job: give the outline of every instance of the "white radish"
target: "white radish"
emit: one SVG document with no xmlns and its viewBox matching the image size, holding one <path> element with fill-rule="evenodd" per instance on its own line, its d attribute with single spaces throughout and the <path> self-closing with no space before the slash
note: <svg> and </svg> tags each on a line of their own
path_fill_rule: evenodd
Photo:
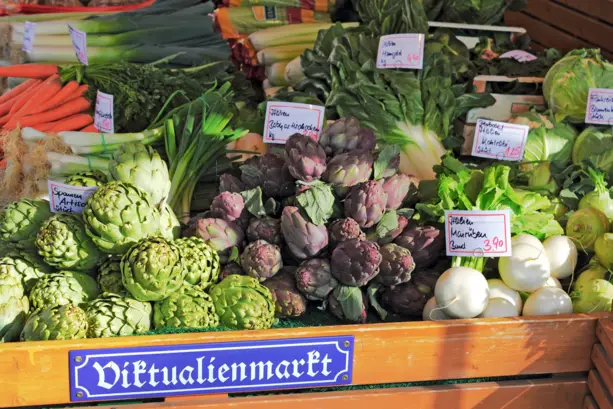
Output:
<svg viewBox="0 0 613 409">
<path fill-rule="evenodd" d="M 555 278 L 565 278 L 571 276 L 574 272 L 577 264 L 578 254 L 577 248 L 573 241 L 569 237 L 560 235 L 550 237 L 543 242 L 546 255 L 550 263 L 551 271 L 551 276 Z"/>
<path fill-rule="evenodd" d="M 523 307 L 523 303 L 520 295 L 517 291 L 512 289 L 505 284 L 501 279 L 487 279 L 489 290 L 489 295 L 490 301 L 495 298 L 501 298 L 506 300 L 513 305 L 516 309 L 517 315 L 520 315 Z"/>
<path fill-rule="evenodd" d="M 435 297 L 431 297 L 427 302 L 424 307 L 423 314 L 422 312 L 422 317 L 424 321 L 431 321 L 448 320 L 453 319 L 446 315 L 437 305 Z"/>
<path fill-rule="evenodd" d="M 490 298 L 488 304 L 486 308 L 478 317 L 483 318 L 506 317 L 515 317 L 520 315 L 520 312 L 518 312 L 516 306 L 510 302 L 505 298 Z"/>
<path fill-rule="evenodd" d="M 524 304 L 523 315 L 526 316 L 548 315 L 569 314 L 573 313 L 573 307 L 571 298 L 564 290 L 553 287 L 543 287 L 530 295 Z"/>
<path fill-rule="evenodd" d="M 548 279 L 551 277 L 549 260 L 546 256 L 543 248 L 540 249 L 530 244 L 523 243 L 519 243 L 512 246 L 512 255 L 508 257 L 500 257 L 498 266 L 500 275 L 505 284 L 516 291 L 524 291 L 529 292 L 534 291 L 544 286 Z"/>
<path fill-rule="evenodd" d="M 544 247 L 540 240 L 534 236 L 529 234 L 522 233 L 522 234 L 517 235 L 512 237 L 512 238 L 511 242 L 513 246 L 520 243 L 527 244 L 539 249 L 544 249 Z"/>
<path fill-rule="evenodd" d="M 444 313 L 449 316 L 455 318 L 474 318 L 485 310 L 489 297 L 489 290 L 487 281 L 481 272 L 471 268 L 465 267 L 452 267 L 444 272 L 437 281 L 434 292 L 437 305 L 442 308 Z"/>
</svg>

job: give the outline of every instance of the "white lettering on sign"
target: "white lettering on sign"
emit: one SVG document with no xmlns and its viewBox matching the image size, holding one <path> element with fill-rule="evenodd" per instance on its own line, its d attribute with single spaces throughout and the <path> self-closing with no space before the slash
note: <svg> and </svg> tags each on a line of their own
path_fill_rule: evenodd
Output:
<svg viewBox="0 0 613 409">
<path fill-rule="evenodd" d="M 274 101 L 267 102 L 264 133 L 264 142 L 269 143 L 285 144 L 286 140 L 292 135 L 296 133 L 300 133 L 311 137 L 317 141 L 323 126 L 325 107 L 315 105 Z"/>
<path fill-rule="evenodd" d="M 86 33 L 82 31 L 72 28 L 69 24 L 69 32 L 72 42 L 75 53 L 79 61 L 83 64 L 88 65 Z"/>
<path fill-rule="evenodd" d="M 36 24 L 32 22 L 26 21 L 24 24 L 23 45 L 22 50 L 27 53 L 31 53 L 33 51 L 33 47 L 35 32 L 35 28 Z"/>
<path fill-rule="evenodd" d="M 94 124 L 97 129 L 104 133 L 114 133 L 114 118 L 113 111 L 114 107 L 113 102 L 113 95 L 97 91 L 96 105 L 95 108 Z"/>
<path fill-rule="evenodd" d="M 423 69 L 423 55 L 425 38 L 423 34 L 393 34 L 380 37 L 376 67 L 379 68 L 392 68 L 419 69 Z"/>
<path fill-rule="evenodd" d="M 537 60 L 537 57 L 525 51 L 521 50 L 513 50 L 505 53 L 499 56 L 499 58 L 511 58 L 523 63 L 524 62 L 529 62 Z"/>
<path fill-rule="evenodd" d="M 528 125 L 511 124 L 503 122 L 492 121 L 484 119 L 478 119 L 476 125 L 475 134 L 472 151 L 472 156 L 511 161 L 522 161 L 524 150 L 528 134 L 530 129 Z"/>
<path fill-rule="evenodd" d="M 586 112 L 585 123 L 604 125 L 613 125 L 613 89 L 604 89 L 590 88 L 589 91 Z"/>
<path fill-rule="evenodd" d="M 48 185 L 50 204 L 50 208 L 52 212 L 64 212 L 81 213 L 85 206 L 87 200 L 97 189 L 97 187 L 89 187 L 73 186 L 60 183 L 49 180 Z"/>
<path fill-rule="evenodd" d="M 445 211 L 446 252 L 447 256 L 505 257 L 512 255 L 511 246 L 510 209 L 497 211 L 471 211 L 449 210 Z"/>
</svg>

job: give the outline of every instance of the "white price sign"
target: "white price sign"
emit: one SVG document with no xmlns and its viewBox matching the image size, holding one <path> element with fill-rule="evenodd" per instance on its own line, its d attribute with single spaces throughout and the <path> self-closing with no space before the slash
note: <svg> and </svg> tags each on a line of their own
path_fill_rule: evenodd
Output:
<svg viewBox="0 0 613 409">
<path fill-rule="evenodd" d="M 478 119 L 476 125 L 475 136 L 473 141 L 472 156 L 511 161 L 522 161 L 525 146 L 530 128 L 526 125 L 513 124 L 483 119 Z"/>
<path fill-rule="evenodd" d="M 104 133 L 114 133 L 114 114 L 113 95 L 97 91 L 96 105 L 95 107 L 94 124 L 97 129 Z"/>
<path fill-rule="evenodd" d="M 499 56 L 499 58 L 511 58 L 523 63 L 524 62 L 529 62 L 537 60 L 537 57 L 525 51 L 521 50 L 513 50 L 505 53 Z"/>
<path fill-rule="evenodd" d="M 60 183 L 49 180 L 48 185 L 51 212 L 66 212 L 81 213 L 85 206 L 87 200 L 97 189 L 97 187 L 89 187 L 73 186 Z"/>
<path fill-rule="evenodd" d="M 471 211 L 449 210 L 445 211 L 446 252 L 447 256 L 503 257 L 512 256 L 511 244 L 510 209 L 498 211 Z"/>
<path fill-rule="evenodd" d="M 72 42 L 75 53 L 79 61 L 83 64 L 88 65 L 86 33 L 82 31 L 72 28 L 69 24 L 69 32 Z"/>
<path fill-rule="evenodd" d="M 296 133 L 304 134 L 311 137 L 317 141 L 323 126 L 325 107 L 315 105 L 285 102 L 279 101 L 271 101 L 267 103 L 264 132 L 264 142 L 269 143 L 284 144 L 290 136 Z"/>
<path fill-rule="evenodd" d="M 589 91 L 586 112 L 585 123 L 601 125 L 613 125 L 613 89 L 604 89 L 590 88 Z"/>
<path fill-rule="evenodd" d="M 35 34 L 35 29 L 36 23 L 26 21 L 24 24 L 23 45 L 22 50 L 27 53 L 31 53 L 33 50 L 33 46 Z"/>
<path fill-rule="evenodd" d="M 425 38 L 423 34 L 393 34 L 380 37 L 376 67 L 381 69 L 384 68 L 391 68 L 396 69 L 400 68 L 409 69 L 423 69 L 423 58 Z"/>
</svg>

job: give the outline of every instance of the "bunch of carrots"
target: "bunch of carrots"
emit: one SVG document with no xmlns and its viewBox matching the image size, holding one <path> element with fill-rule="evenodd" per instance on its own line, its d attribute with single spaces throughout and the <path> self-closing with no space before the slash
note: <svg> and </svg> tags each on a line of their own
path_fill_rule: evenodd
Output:
<svg viewBox="0 0 613 409">
<path fill-rule="evenodd" d="M 88 89 L 88 85 L 81 85 L 75 80 L 62 85 L 56 65 L 36 64 L 5 66 L 0 68 L 0 76 L 30 78 L 21 84 L 0 96 L 0 124 L 3 130 L 11 130 L 17 127 L 31 127 L 42 132 L 80 131 L 89 132 L 98 132 L 93 124 L 93 118 L 91 114 L 91 103 L 83 96 Z"/>
</svg>

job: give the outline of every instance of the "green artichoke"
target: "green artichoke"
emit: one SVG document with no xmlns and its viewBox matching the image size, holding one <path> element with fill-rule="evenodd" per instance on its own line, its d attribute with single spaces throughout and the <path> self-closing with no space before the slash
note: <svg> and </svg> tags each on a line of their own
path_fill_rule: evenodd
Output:
<svg viewBox="0 0 613 409">
<path fill-rule="evenodd" d="M 378 282 L 386 286 L 392 286 L 407 282 L 411 279 L 411 274 L 415 268 L 415 263 L 409 250 L 392 243 L 381 246 L 380 252 L 382 259 L 380 266 L 380 272 L 377 277 Z"/>
<path fill-rule="evenodd" d="M 94 279 L 88 275 L 84 273 L 65 271 L 59 271 L 61 272 L 48 274 L 39 279 L 32 289 L 29 296 L 30 303 L 33 309 L 37 310 L 42 308 L 59 306 L 69 304 L 80 304 L 91 300 L 97 297 L 99 293 L 98 285 Z"/>
<path fill-rule="evenodd" d="M 342 284 L 346 286 L 351 286 L 362 287 L 379 274 L 382 258 L 378 244 L 364 240 L 352 239 L 343 242 L 336 247 L 331 256 L 331 271 L 333 276 Z"/>
<path fill-rule="evenodd" d="M 53 271 L 51 267 L 44 263 L 43 259 L 36 254 L 25 251 L 14 250 L 5 254 L 0 260 L 0 274 L 6 271 L 14 271 L 21 277 L 21 281 L 24 286 L 26 292 L 29 292 L 39 278 Z"/>
<path fill-rule="evenodd" d="M 307 302 L 305 298 L 296 287 L 296 280 L 293 274 L 287 273 L 281 273 L 263 283 L 271 292 L 275 305 L 275 309 L 277 317 L 298 317 L 302 315 L 306 312 Z"/>
<path fill-rule="evenodd" d="M 289 172 L 295 179 L 307 182 L 311 182 L 319 179 L 326 169 L 326 154 L 323 148 L 311 137 L 298 133 L 289 137 L 285 144 L 285 157 Z"/>
<path fill-rule="evenodd" d="M 368 228 L 377 224 L 381 220 L 386 209 L 387 199 L 387 195 L 381 182 L 372 180 L 353 187 L 346 197 L 344 207 L 346 216 L 353 218 L 362 228 Z"/>
<path fill-rule="evenodd" d="M 307 220 L 297 207 L 290 206 L 286 206 L 283 210 L 281 218 L 281 228 L 283 236 L 292 255 L 299 260 L 304 260 L 315 256 L 321 252 L 328 244 L 328 231 L 324 225 L 318 226 Z"/>
<path fill-rule="evenodd" d="M 241 255 L 241 265 L 246 274 L 259 280 L 263 281 L 274 276 L 283 266 L 283 264 L 279 247 L 268 243 L 263 240 L 258 240 L 248 245 Z"/>
<path fill-rule="evenodd" d="M 46 263 L 59 269 L 65 269 L 85 272 L 94 270 L 105 255 L 99 250 L 90 237 L 86 234 L 84 222 L 80 214 L 72 213 L 57 213 L 43 223 L 39 231 L 35 242 L 39 253 L 43 258 Z"/>
<path fill-rule="evenodd" d="M 169 195 L 171 184 L 167 167 L 166 162 L 162 160 L 159 154 L 151 147 L 138 142 L 124 143 L 113 154 L 113 159 L 109 164 L 109 170 L 111 177 L 115 180 L 135 185 L 148 193 L 153 204 L 157 205 L 166 199 Z"/>
<path fill-rule="evenodd" d="M 160 214 L 147 193 L 133 185 L 121 182 L 112 181 L 97 189 L 89 198 L 84 209 L 83 214 L 87 233 L 103 252 L 113 254 L 123 254 L 133 245 L 141 239 L 159 234 L 160 228 Z"/>
<path fill-rule="evenodd" d="M 295 273 L 297 288 L 310 300 L 325 300 L 328 296 L 338 285 L 338 281 L 331 275 L 331 267 L 329 261 L 325 259 L 312 259 L 301 263 Z"/>
<path fill-rule="evenodd" d="M 76 186 L 89 187 L 100 187 L 108 182 L 108 179 L 104 172 L 97 170 L 92 171 L 79 172 L 74 174 L 67 177 L 64 183 L 68 185 Z"/>
<path fill-rule="evenodd" d="M 252 277 L 240 275 L 230 275 L 218 284 L 212 287 L 210 294 L 214 304 L 221 325 L 231 329 L 267 329 L 271 327 L 274 321 L 275 305 L 272 295 L 268 289 Z"/>
<path fill-rule="evenodd" d="M 226 263 L 233 247 L 241 248 L 244 240 L 244 233 L 241 227 L 234 223 L 228 222 L 222 219 L 212 218 L 202 218 L 195 223 L 195 231 L 193 235 L 202 239 L 215 250 L 219 253 L 220 259 L 222 263 Z"/>
<path fill-rule="evenodd" d="M 326 171 L 323 175 L 323 180 L 337 187 L 351 187 L 369 180 L 373 169 L 374 158 L 371 151 L 361 150 L 363 151 L 354 151 L 341 154 L 336 156 L 329 161 Z"/>
<path fill-rule="evenodd" d="M 183 261 L 183 265 L 186 271 L 185 280 L 188 284 L 196 286 L 202 289 L 206 289 L 211 285 L 218 281 L 220 273 L 220 261 L 218 253 L 208 245 L 202 239 L 195 237 L 177 239 L 173 242 L 176 246 L 179 252 L 180 257 Z"/>
<path fill-rule="evenodd" d="M 102 293 L 112 293 L 120 295 L 127 295 L 127 291 L 124 286 L 122 280 L 122 276 L 120 264 L 121 260 L 120 258 L 109 258 L 100 265 L 98 273 L 97 279 L 101 294 Z"/>
<path fill-rule="evenodd" d="M 53 215 L 50 210 L 50 205 L 48 201 L 40 200 L 23 199 L 12 203 L 0 214 L 0 239 L 14 244 L 19 248 L 26 249 L 35 249 L 35 241 L 36 235 L 44 221 Z"/>
<path fill-rule="evenodd" d="M 109 293 L 105 293 L 95 300 L 88 304 L 86 311 L 88 322 L 87 338 L 99 338 L 117 336 L 127 336 L 142 333 L 150 330 L 152 310 L 151 304 L 147 302 L 141 302 L 134 299 Z"/>
<path fill-rule="evenodd" d="M 250 220 L 247 232 L 247 237 L 249 242 L 253 242 L 259 240 L 264 240 L 269 243 L 274 245 L 281 246 L 283 243 L 283 237 L 281 231 L 280 221 L 281 220 L 266 216 L 268 217 L 258 218 L 255 217 Z"/>
<path fill-rule="evenodd" d="M 219 324 L 219 319 L 216 314 L 214 305 L 211 297 L 202 290 L 197 288 L 187 286 L 172 294 L 167 298 L 161 301 L 155 302 L 153 308 L 153 320 L 155 329 L 164 328 L 204 328 L 217 327 Z"/>
<path fill-rule="evenodd" d="M 180 256 L 179 250 L 176 245 L 160 237 L 155 237 L 141 240 L 128 251 L 121 259 L 122 280 L 125 287 L 136 300 L 143 301 L 156 301 L 163 300 L 182 286 L 187 271 Z"/>
<path fill-rule="evenodd" d="M 41 309 L 29 316 L 21 333 L 21 341 L 33 341 L 56 340 L 81 339 L 86 338 L 88 326 L 87 316 L 84 310 L 73 304 L 68 304 L 60 306 Z"/>
<path fill-rule="evenodd" d="M 361 127 L 358 119 L 350 116 L 335 121 L 325 126 L 322 131 L 319 139 L 319 143 L 324 149 L 329 156 L 333 156 L 357 150 L 367 150 L 372 151 L 376 145 L 376 137 L 373 131 L 369 129 Z"/>
<path fill-rule="evenodd" d="M 161 236 L 168 240 L 172 240 L 176 239 L 180 237 L 181 230 L 181 226 L 179 221 L 176 215 L 170 206 L 166 203 L 162 209 L 160 213 L 160 228 Z"/>
<path fill-rule="evenodd" d="M 0 272 L 0 342 L 8 342 L 17 340 L 25 322 L 29 307 L 28 299 L 24 294 L 24 289 L 22 285 L 20 276 L 15 270 L 8 270 Z"/>
</svg>

